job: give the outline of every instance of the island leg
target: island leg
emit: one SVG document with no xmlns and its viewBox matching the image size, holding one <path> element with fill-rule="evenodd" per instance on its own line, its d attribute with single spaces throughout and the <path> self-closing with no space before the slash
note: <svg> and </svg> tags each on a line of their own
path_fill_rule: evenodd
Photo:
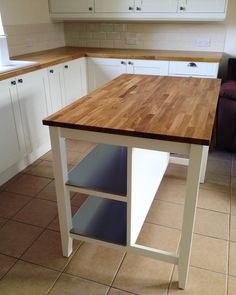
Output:
<svg viewBox="0 0 236 295">
<path fill-rule="evenodd" d="M 200 178 L 202 163 L 202 158 L 204 147 L 200 145 L 191 145 L 190 151 L 190 155 L 188 171 L 187 178 L 186 197 L 185 201 L 183 221 L 182 229 L 182 233 L 180 245 L 178 269 L 179 277 L 179 289 L 185 289 L 188 277 L 190 259 L 192 242 L 195 217 L 198 195 Z"/>
<path fill-rule="evenodd" d="M 55 180 L 57 199 L 58 213 L 60 229 L 63 256 L 69 257 L 72 252 L 72 239 L 69 234 L 69 233 L 72 228 L 72 217 L 71 212 L 70 193 L 65 189 L 65 184 L 68 178 L 67 160 L 66 153 L 65 139 L 60 137 L 60 128 L 56 127 L 50 127 L 50 135 L 52 148 L 53 158 L 53 163 Z"/>
</svg>

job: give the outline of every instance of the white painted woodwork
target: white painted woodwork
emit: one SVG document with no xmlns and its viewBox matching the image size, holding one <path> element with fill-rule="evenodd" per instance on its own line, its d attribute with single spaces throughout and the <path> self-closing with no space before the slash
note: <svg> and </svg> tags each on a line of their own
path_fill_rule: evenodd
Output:
<svg viewBox="0 0 236 295">
<path fill-rule="evenodd" d="M 127 60 L 127 73 L 134 74 L 161 75 L 165 76 L 168 75 L 169 62 L 167 61 L 144 60 L 137 60 L 133 59 L 135 60 Z"/>
<path fill-rule="evenodd" d="M 94 8 L 94 1 L 92 0 L 49 0 L 49 5 L 51 13 L 88 13 L 93 12 Z M 89 9 L 91 6 L 92 10 L 90 11 Z"/>
<path fill-rule="evenodd" d="M 41 146 L 49 142 L 49 134 L 47 126 L 42 126 L 42 120 L 48 116 L 48 99 L 47 93 L 45 87 L 45 80 L 47 80 L 47 74 L 45 70 L 40 70 L 16 77 L 19 100 L 20 108 L 22 117 L 24 134 L 26 143 L 27 150 L 29 153 L 32 152 Z M 19 83 L 20 79 L 22 79 L 22 83 Z"/>
<path fill-rule="evenodd" d="M 102 58 L 89 58 L 88 63 L 88 70 L 89 82 L 88 80 L 89 86 L 88 85 L 89 92 L 90 92 L 102 86 L 113 79 L 124 73 L 126 73 L 127 69 L 127 62 L 124 58 L 124 60 L 120 59 Z"/>
<path fill-rule="evenodd" d="M 219 63 L 199 62 L 179 61 L 170 61 L 169 64 L 169 75 L 180 76 L 207 77 L 214 77 L 216 78 L 218 74 Z"/>
<path fill-rule="evenodd" d="M 224 13 L 226 8 L 226 1 L 218 0 L 179 0 L 179 10 L 183 13 Z M 185 8 L 184 10 L 180 10 L 180 7 L 184 7 Z"/>
<path fill-rule="evenodd" d="M 0 173 L 4 172 L 7 169 L 23 158 L 25 154 L 25 145 L 23 131 L 22 123 L 17 95 L 17 89 L 15 85 L 11 85 L 12 80 L 14 83 L 16 79 L 9 79 L 0 82 L 0 92 L 1 96 L 0 103 L 0 136 L 1 140 L 0 147 Z"/>
<path fill-rule="evenodd" d="M 135 148 L 130 148 L 127 156 L 132 158 L 130 167 L 131 171 L 129 171 L 128 175 L 130 174 L 128 185 L 132 186 L 131 187 L 130 206 L 128 204 L 128 210 L 131 210 L 130 215 L 131 219 L 130 230 L 130 237 L 127 238 L 131 245 L 135 244 L 137 238 L 143 225 L 145 219 L 163 177 L 169 162 L 169 153 L 156 151 L 147 150 Z"/>
<path fill-rule="evenodd" d="M 49 88 L 51 107 L 51 113 L 53 113 L 59 110 L 65 105 L 65 101 L 63 83 L 63 68 L 61 64 L 47 68 L 48 77 L 49 83 Z"/>
<path fill-rule="evenodd" d="M 160 0 L 136 0 L 135 3 L 135 12 L 138 13 L 172 13 L 177 12 L 178 6 L 178 0 L 164 0 L 166 1 Z M 139 9 L 140 7 L 140 11 Z"/>
<path fill-rule="evenodd" d="M 80 59 L 77 59 L 72 61 L 68 62 L 63 65 L 63 79 L 65 87 L 64 86 L 65 92 L 65 104 L 67 105 L 80 98 L 83 96 L 83 81 L 82 77 L 84 76 L 82 72 L 81 63 Z"/>
<path fill-rule="evenodd" d="M 129 13 L 134 11 L 134 0 L 118 0 L 120 1 L 114 0 L 108 0 L 110 1 L 104 0 L 95 0 L 95 12 L 98 13 Z"/>
</svg>

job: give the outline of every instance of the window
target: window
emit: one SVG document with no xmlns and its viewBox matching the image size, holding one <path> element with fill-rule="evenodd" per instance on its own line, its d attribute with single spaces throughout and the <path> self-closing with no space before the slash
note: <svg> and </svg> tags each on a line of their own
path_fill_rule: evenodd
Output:
<svg viewBox="0 0 236 295">
<path fill-rule="evenodd" d="M 0 16 L 0 66 L 9 65 L 10 61 L 9 60 L 9 54 L 8 49 L 7 38 L 5 34 L 2 22 L 1 13 Z"/>
</svg>

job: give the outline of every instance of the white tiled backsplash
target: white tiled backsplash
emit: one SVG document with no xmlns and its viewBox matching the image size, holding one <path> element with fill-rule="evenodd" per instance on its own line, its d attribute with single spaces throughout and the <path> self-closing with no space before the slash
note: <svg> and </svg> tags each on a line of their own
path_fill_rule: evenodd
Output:
<svg viewBox="0 0 236 295">
<path fill-rule="evenodd" d="M 65 46 L 64 25 L 63 23 L 58 23 L 54 24 L 50 23 L 46 23 L 44 24 L 17 25 L 12 25 L 4 26 L 6 33 L 8 37 L 8 44 L 10 55 L 11 56 L 19 55 L 38 51 L 50 49 L 58 47 Z"/>
<path fill-rule="evenodd" d="M 224 51 L 225 35 L 225 26 L 222 24 L 209 24 L 205 23 L 201 24 L 193 23 L 174 24 L 164 23 L 155 23 L 157 24 L 146 23 L 142 24 L 138 23 L 73 23 L 65 23 L 65 35 L 66 45 L 71 46 L 87 47 L 128 48 L 168 50 L 213 51 Z"/>
</svg>

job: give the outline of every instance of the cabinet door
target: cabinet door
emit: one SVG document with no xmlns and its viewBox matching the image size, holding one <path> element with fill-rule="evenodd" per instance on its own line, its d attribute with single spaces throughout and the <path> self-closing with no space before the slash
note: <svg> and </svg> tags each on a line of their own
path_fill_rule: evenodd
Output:
<svg viewBox="0 0 236 295">
<path fill-rule="evenodd" d="M 94 8 L 94 0 L 51 0 L 49 1 L 50 11 L 52 13 L 66 13 L 86 13 L 93 12 Z"/>
<path fill-rule="evenodd" d="M 1 95 L 0 104 L 0 156 L 0 173 L 1 173 L 22 159 L 25 153 L 25 146 L 19 105 L 17 95 L 16 86 L 12 85 L 11 86 L 11 82 L 15 83 L 15 79 L 8 79 L 0 82 L 0 91 Z"/>
<path fill-rule="evenodd" d="M 89 91 L 92 91 L 102 86 L 113 79 L 126 72 L 127 70 L 126 60 L 119 59 L 103 58 L 90 58 L 88 62 L 88 67 L 89 87 Z"/>
<path fill-rule="evenodd" d="M 183 12 L 190 13 L 220 13 L 225 12 L 226 4 L 226 0 L 179 0 L 179 10 Z"/>
<path fill-rule="evenodd" d="M 37 71 L 17 77 L 17 86 L 21 112 L 23 124 L 24 134 L 25 135 L 27 151 L 30 152 L 36 151 L 40 147 L 49 143 L 49 134 L 48 127 L 42 125 L 42 120 L 48 116 L 49 103 L 45 86 L 47 75 L 46 71 L 42 70 Z"/>
<path fill-rule="evenodd" d="M 168 75 L 168 68 L 169 62 L 167 61 L 158 61 L 152 60 L 154 61 L 146 60 L 129 60 L 127 66 L 127 73 L 134 74 L 156 75 Z"/>
<path fill-rule="evenodd" d="M 166 1 L 160 0 L 136 0 L 135 3 L 135 10 L 136 12 L 145 13 L 160 13 L 177 12 L 178 6 L 178 0 L 164 0 Z"/>
<path fill-rule="evenodd" d="M 122 13 L 133 12 L 134 10 L 134 0 L 118 0 L 120 1 L 114 0 L 108 0 L 110 1 L 104 0 L 95 0 L 95 12 L 100 13 Z"/>
<path fill-rule="evenodd" d="M 79 58 L 78 60 L 74 60 L 64 64 L 63 67 L 63 73 L 65 89 L 65 101 L 66 105 L 67 105 L 80 98 L 83 96 L 82 83 L 82 71 L 81 62 Z"/>
<path fill-rule="evenodd" d="M 59 110 L 65 105 L 64 90 L 62 80 L 63 82 L 63 66 L 61 65 L 56 65 L 58 66 L 54 66 L 47 69 L 49 85 L 49 91 L 51 106 L 51 113 L 53 113 Z"/>
</svg>

